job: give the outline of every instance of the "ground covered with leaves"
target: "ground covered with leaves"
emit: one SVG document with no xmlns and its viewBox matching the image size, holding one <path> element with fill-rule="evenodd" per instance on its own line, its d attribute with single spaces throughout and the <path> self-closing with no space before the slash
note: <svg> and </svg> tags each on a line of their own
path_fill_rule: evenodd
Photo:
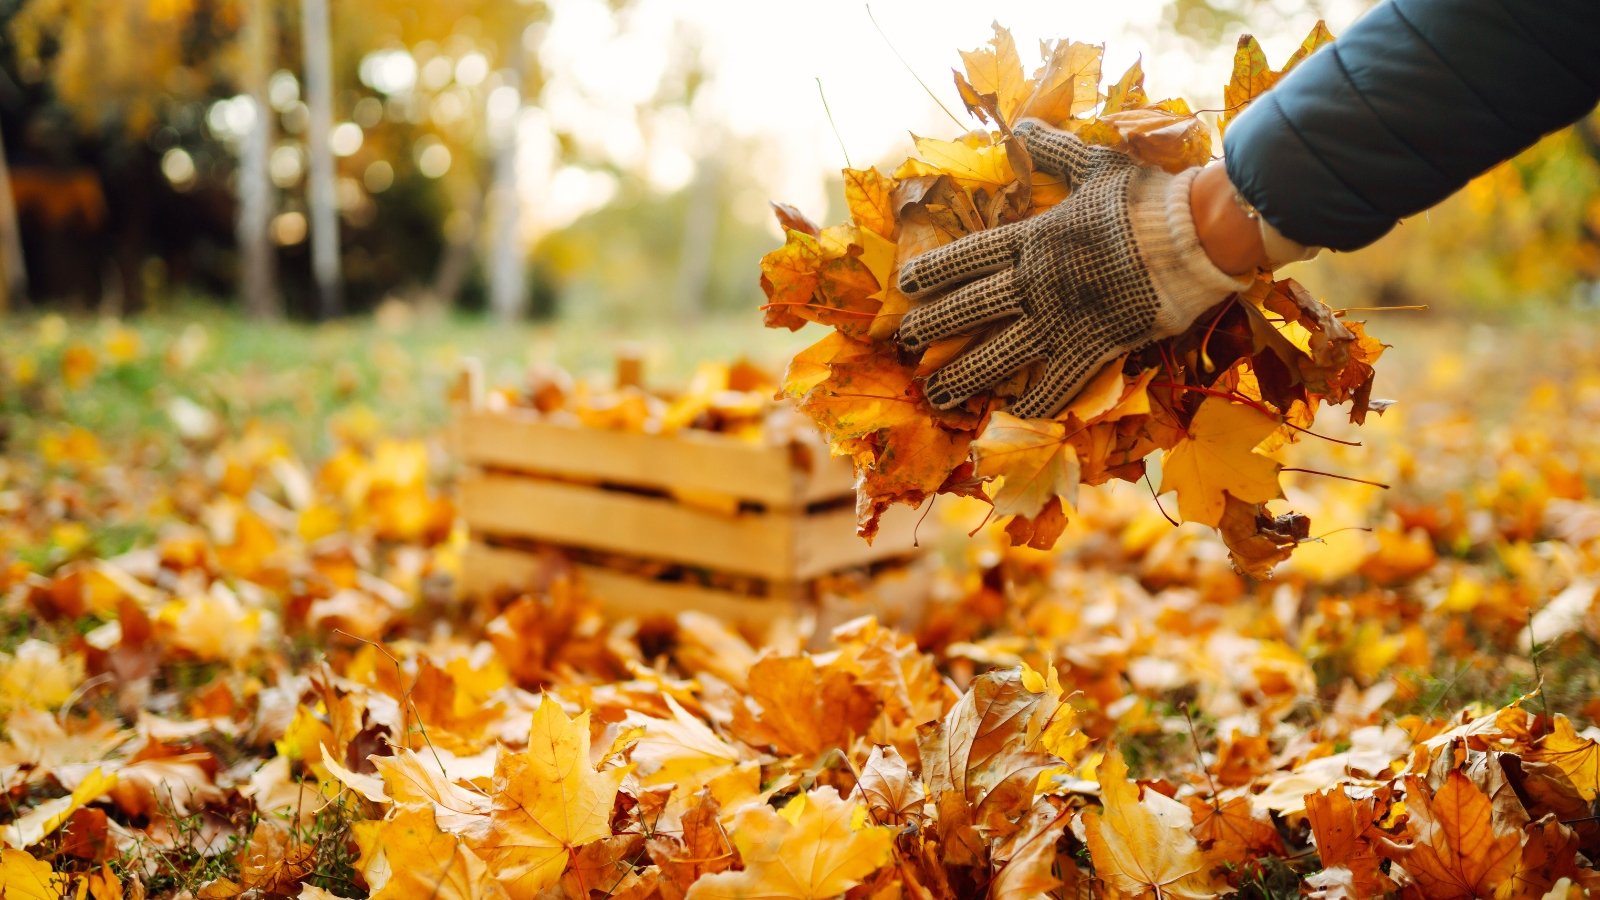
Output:
<svg viewBox="0 0 1600 900">
<path fill-rule="evenodd" d="M 1302 545 L 1270 582 L 1238 576 L 1214 530 L 1170 524 L 1143 489 L 1088 488 L 1053 552 L 1014 547 L 998 527 L 965 536 L 988 508 L 940 499 L 942 569 L 921 612 L 894 625 L 858 619 L 808 645 L 798 621 L 743 635 L 695 613 L 658 623 L 606 620 L 577 585 L 471 605 L 453 597 L 460 548 L 440 406 L 419 416 L 414 398 L 443 388 L 451 350 L 357 325 L 337 342 L 348 378 L 316 364 L 272 373 L 265 396 L 241 331 L 40 320 L 0 337 L 0 403 L 9 435 L 0 469 L 0 782 L 3 897 L 822 897 L 1245 896 L 1576 897 L 1599 888 L 1600 650 L 1600 377 L 1589 334 L 1567 322 L 1530 332 L 1395 325 L 1415 354 L 1395 362 L 1397 404 L 1360 430 L 1365 447 L 1308 441 L 1314 469 L 1362 472 L 1392 488 L 1285 472 L 1286 502 L 1337 532 Z M 162 398 L 131 418 L 117 407 L 157 383 Z"/>
</svg>

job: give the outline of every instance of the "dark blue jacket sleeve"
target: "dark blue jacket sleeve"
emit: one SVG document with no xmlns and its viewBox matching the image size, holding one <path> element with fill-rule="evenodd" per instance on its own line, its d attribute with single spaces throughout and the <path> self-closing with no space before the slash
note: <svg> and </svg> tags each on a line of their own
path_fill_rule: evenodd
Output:
<svg viewBox="0 0 1600 900">
<path fill-rule="evenodd" d="M 1368 13 L 1334 43 L 1313 54 L 1250 106 L 1228 129 L 1224 141 L 1227 172 L 1242 196 L 1285 236 L 1303 244 L 1347 251 L 1365 246 L 1388 232 L 1398 220 L 1433 206 L 1475 176 L 1591 110 L 1600 98 L 1600 0 L 1389 0 Z"/>
</svg>

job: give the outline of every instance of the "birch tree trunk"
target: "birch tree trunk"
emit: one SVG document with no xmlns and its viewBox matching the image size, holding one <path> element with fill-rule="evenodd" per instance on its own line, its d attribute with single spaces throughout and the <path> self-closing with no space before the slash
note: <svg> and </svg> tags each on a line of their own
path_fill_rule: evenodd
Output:
<svg viewBox="0 0 1600 900">
<path fill-rule="evenodd" d="M 677 309 L 682 321 L 693 322 L 702 317 L 706 310 L 710 284 L 719 214 L 720 158 L 708 150 L 702 150 L 687 200 L 676 284 Z"/>
<path fill-rule="evenodd" d="M 239 202 L 235 233 L 240 255 L 240 290 L 246 311 L 251 318 L 263 320 L 280 318 L 282 310 L 275 283 L 274 254 L 269 232 L 274 203 L 274 194 L 269 169 L 269 158 L 273 135 L 273 119 L 268 97 L 268 77 L 274 25 L 271 0 L 248 0 L 242 38 L 244 56 L 243 79 L 253 110 L 251 130 L 244 138 L 241 150 L 239 174 Z"/>
<path fill-rule="evenodd" d="M 309 115 L 308 146 L 310 176 L 308 190 L 313 278 L 316 286 L 319 318 L 330 319 L 343 314 L 342 284 L 339 253 L 339 226 L 335 185 L 335 165 L 330 139 L 332 124 L 332 94 L 331 49 L 327 0 L 302 0 L 302 28 L 305 84 Z"/>
<path fill-rule="evenodd" d="M 4 292 L 0 294 L 0 315 L 23 308 L 27 305 L 27 280 L 19 227 L 5 154 L 3 138 L 0 138 L 0 270 L 4 277 Z"/>
<path fill-rule="evenodd" d="M 504 121 L 490 121 L 490 135 L 495 156 L 489 204 L 490 214 L 488 259 L 489 307 L 496 321 L 513 322 L 524 316 L 526 301 L 525 267 L 522 250 L 519 188 L 517 166 L 518 146 L 518 123 L 522 107 L 521 87 L 523 51 L 520 40 L 514 42 L 504 74 L 504 84 L 516 92 L 516 99 Z"/>
</svg>

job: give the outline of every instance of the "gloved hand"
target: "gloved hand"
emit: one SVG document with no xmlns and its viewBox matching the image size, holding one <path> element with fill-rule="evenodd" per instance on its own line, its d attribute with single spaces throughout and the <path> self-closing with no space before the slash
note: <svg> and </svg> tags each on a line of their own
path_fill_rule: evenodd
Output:
<svg viewBox="0 0 1600 900">
<path fill-rule="evenodd" d="M 932 405 L 947 409 L 1003 380 L 1027 364 L 1044 361 L 1042 375 L 1013 405 L 1010 412 L 1021 417 L 1055 416 L 1106 362 L 1158 339 L 1185 331 L 1201 314 L 1251 283 L 1225 274 L 1212 263 L 1198 241 L 1189 200 L 1191 183 L 1201 170 L 1195 167 L 1177 175 L 1139 165 L 1120 151 L 1086 145 L 1072 135 L 1035 121 L 1023 121 L 1014 128 L 1038 168 L 1066 177 L 1072 192 L 1061 204 L 1027 220 L 976 233 L 911 259 L 899 272 L 899 289 L 914 299 L 930 298 L 905 314 L 897 335 L 902 348 L 919 353 L 934 342 L 1010 319 L 996 334 L 928 376 L 924 390 Z"/>
</svg>

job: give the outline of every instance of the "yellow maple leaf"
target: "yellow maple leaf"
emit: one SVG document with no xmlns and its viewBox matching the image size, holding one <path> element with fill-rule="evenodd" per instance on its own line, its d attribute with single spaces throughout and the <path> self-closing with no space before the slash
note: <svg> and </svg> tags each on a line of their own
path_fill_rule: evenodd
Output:
<svg viewBox="0 0 1600 900">
<path fill-rule="evenodd" d="M 1221 521 L 1226 502 L 1225 493 L 1245 502 L 1260 503 L 1283 496 L 1276 477 L 1282 465 L 1253 449 L 1278 427 L 1278 422 L 1250 406 L 1208 396 L 1190 423 L 1186 436 L 1164 456 L 1160 493 L 1177 490 L 1180 518 L 1217 527 Z"/>
<path fill-rule="evenodd" d="M 873 231 L 861 230 L 858 234 L 861 250 L 859 259 L 880 286 L 890 286 L 895 259 L 896 244 Z M 882 294 L 885 288 L 881 287 L 877 294 Z"/>
<path fill-rule="evenodd" d="M 514 900 L 533 897 L 559 880 L 573 850 L 585 844 L 611 836 L 610 818 L 618 788 L 628 769 L 619 767 L 597 773 L 590 762 L 589 712 L 570 720 L 552 697 L 546 696 L 535 713 L 527 751 L 502 753 L 496 765 L 492 832 L 475 844 Z"/>
<path fill-rule="evenodd" d="M 1149 101 L 1144 89 L 1144 72 L 1142 68 L 1142 58 L 1136 60 L 1116 83 L 1107 89 L 1104 103 L 1101 110 L 1102 116 L 1146 105 Z"/>
<path fill-rule="evenodd" d="M 1204 874 L 1205 861 L 1191 832 L 1193 825 L 1192 813 L 1185 805 L 1153 790 L 1140 797 L 1138 786 L 1127 778 L 1127 768 L 1120 751 L 1113 750 L 1099 766 L 1098 773 L 1103 811 L 1084 814 L 1087 841 L 1098 877 L 1116 891 L 1138 897 L 1152 891 L 1158 896 L 1169 898 L 1207 898 L 1219 896 Z"/>
<path fill-rule="evenodd" d="M 1543 738 L 1535 754 L 1536 759 L 1556 764 L 1567 774 L 1585 801 L 1593 802 L 1600 793 L 1600 742 L 1579 736 L 1574 729 L 1570 719 L 1562 715 L 1556 715 L 1552 732 Z"/>
<path fill-rule="evenodd" d="M 321 745 L 334 743 L 335 739 L 329 726 L 319 718 L 313 710 L 301 703 L 296 709 L 293 718 L 284 731 L 283 737 L 274 742 L 277 753 L 292 760 L 307 760 L 313 762 L 320 760 Z"/>
<path fill-rule="evenodd" d="M 1030 97 L 1018 114 L 1036 117 L 1058 126 L 1093 109 L 1099 99 L 1098 89 L 1102 73 L 1103 46 L 1060 40 L 1046 45 L 1045 63 L 1034 74 L 1035 86 Z"/>
<path fill-rule="evenodd" d="M 439 826 L 450 831 L 465 832 L 491 812 L 489 797 L 461 785 L 447 775 L 436 761 L 421 756 L 410 748 L 401 748 L 391 755 L 370 757 L 381 778 L 388 799 L 398 807 L 429 807 Z"/>
<path fill-rule="evenodd" d="M 918 175 L 949 175 L 960 185 L 969 189 L 981 188 L 992 192 L 1002 189 L 1014 181 L 1016 176 L 1003 144 L 989 144 L 977 145 L 964 141 L 945 141 L 915 136 L 914 141 L 921 160 L 910 160 L 895 174 L 898 179 Z"/>
<path fill-rule="evenodd" d="M 6 849 L 0 851 L 0 896 L 8 900 L 59 900 L 66 895 L 67 877 L 53 872 L 51 866 L 22 850 Z"/>
<path fill-rule="evenodd" d="M 992 493 L 996 515 L 1036 516 L 1051 497 L 1062 496 L 1072 503 L 1079 480 L 1079 466 L 1076 452 L 1067 441 L 1065 424 L 1048 420 L 1025 420 L 1004 412 L 995 412 L 980 436 L 971 443 L 977 475 L 999 478 L 998 486 Z"/>
<path fill-rule="evenodd" d="M 828 379 L 832 362 L 849 348 L 855 348 L 862 352 L 867 351 L 865 345 L 854 342 L 839 332 L 833 330 L 816 343 L 795 355 L 788 365 L 782 383 L 781 391 L 784 396 L 795 399 L 803 397 L 814 388 Z"/>
<path fill-rule="evenodd" d="M 1086 423 L 1111 410 L 1122 399 L 1127 383 L 1122 371 L 1126 357 L 1122 356 L 1104 365 L 1079 392 L 1076 396 L 1056 418 L 1066 420 L 1069 414 Z"/>
<path fill-rule="evenodd" d="M 972 87 L 982 94 L 994 94 L 999 111 L 1009 122 L 1013 120 L 1018 109 L 1027 99 L 1031 89 L 1024 75 L 1021 60 L 1011 33 L 996 22 L 992 24 L 994 34 L 989 43 L 989 48 L 960 52 Z"/>
<path fill-rule="evenodd" d="M 1058 671 L 1053 664 L 1047 664 L 1042 674 L 1023 662 L 1021 676 L 1023 687 L 1031 693 L 1044 695 L 1030 716 L 1025 727 L 1025 739 L 1028 747 L 1039 747 L 1062 760 L 1074 760 L 1088 744 L 1089 738 L 1077 729 L 1077 712 L 1066 700 L 1066 692 L 1060 682 Z"/>
<path fill-rule="evenodd" d="M 357 867 L 372 890 L 372 900 L 421 900 L 426 897 L 441 900 L 505 900 L 507 893 L 490 874 L 485 862 L 468 847 L 461 837 L 440 831 L 431 811 L 423 807 L 403 807 L 389 820 L 357 822 L 351 828 L 361 855 Z"/>
<path fill-rule="evenodd" d="M 1263 50 L 1256 38 L 1249 34 L 1240 36 L 1237 46 L 1230 80 L 1224 89 L 1224 112 L 1219 122 L 1219 129 L 1224 132 L 1252 100 L 1269 89 L 1289 71 L 1316 50 L 1335 39 L 1324 23 L 1319 20 L 1282 69 L 1275 71 L 1270 68 Z"/>
<path fill-rule="evenodd" d="M 704 876 L 691 884 L 685 900 L 817 900 L 839 896 L 889 861 L 894 830 L 888 826 L 865 826 L 865 806 L 842 799 L 834 788 L 825 786 L 795 797 L 779 811 L 758 803 L 742 808 L 736 816 L 730 831 L 745 869 Z"/>
<path fill-rule="evenodd" d="M 157 611 L 156 620 L 164 626 L 173 644 L 208 660 L 239 660 L 258 646 L 266 619 L 260 610 L 246 606 L 235 593 L 219 581 L 206 592 L 168 602 Z"/>
<path fill-rule="evenodd" d="M 64 655 L 61 648 L 42 640 L 31 638 L 19 644 L 13 654 L 0 653 L 0 711 L 31 708 L 50 709 L 58 707 L 75 694 L 85 677 L 84 659 L 75 654 Z"/>
<path fill-rule="evenodd" d="M 875 168 L 860 170 L 847 168 L 842 171 L 846 201 L 853 223 L 864 232 L 870 232 L 891 240 L 896 229 L 895 216 L 890 196 L 894 186 L 893 182 Z"/>
<path fill-rule="evenodd" d="M 713 776 L 731 769 L 741 761 L 742 755 L 738 748 L 724 740 L 699 719 L 691 715 L 669 694 L 664 699 L 672 715 L 668 720 L 631 712 L 626 722 L 629 726 L 641 728 L 641 732 L 633 748 L 631 759 L 637 767 L 641 782 L 647 785 L 675 784 L 679 786 L 685 796 L 696 791 Z"/>
</svg>

